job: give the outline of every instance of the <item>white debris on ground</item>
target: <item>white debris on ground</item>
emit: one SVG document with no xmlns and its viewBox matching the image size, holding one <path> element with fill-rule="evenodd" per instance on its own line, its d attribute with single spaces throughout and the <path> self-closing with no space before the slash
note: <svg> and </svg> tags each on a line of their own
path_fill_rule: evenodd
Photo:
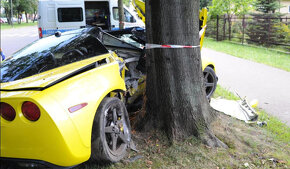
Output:
<svg viewBox="0 0 290 169">
<path fill-rule="evenodd" d="M 234 100 L 229 100 L 217 98 L 217 99 L 212 98 L 210 103 L 211 107 L 220 112 L 222 112 L 226 114 L 227 115 L 234 117 L 247 123 L 257 122 L 256 121 L 258 116 L 255 111 L 248 103 L 245 99 L 236 101 Z"/>
</svg>

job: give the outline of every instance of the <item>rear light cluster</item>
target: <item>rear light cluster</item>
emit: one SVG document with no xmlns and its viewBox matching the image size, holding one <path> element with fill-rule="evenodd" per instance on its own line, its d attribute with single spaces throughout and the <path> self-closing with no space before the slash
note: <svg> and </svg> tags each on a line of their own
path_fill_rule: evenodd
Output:
<svg viewBox="0 0 290 169">
<path fill-rule="evenodd" d="M 22 106 L 22 112 L 23 114 L 28 120 L 33 121 L 37 121 L 39 119 L 40 115 L 40 110 L 37 105 L 31 102 L 27 101 L 23 103 Z"/>
<path fill-rule="evenodd" d="M 40 110 L 38 106 L 32 102 L 27 101 L 23 103 L 21 109 L 24 116 L 25 117 L 29 120 L 32 121 L 37 121 L 40 117 Z M 8 104 L 3 102 L 0 102 L 0 113 L 1 117 L 8 121 L 13 121 L 15 118 L 16 117 L 16 113 L 14 109 L 11 105 Z"/>
<path fill-rule="evenodd" d="M 7 104 L 8 103 L 1 102 L 0 105 L 0 115 L 5 119 L 9 121 L 13 121 L 15 119 L 16 115 L 16 113 L 14 109 L 11 105 Z"/>
<path fill-rule="evenodd" d="M 39 38 L 43 38 L 42 28 L 40 27 L 38 28 Z"/>
</svg>

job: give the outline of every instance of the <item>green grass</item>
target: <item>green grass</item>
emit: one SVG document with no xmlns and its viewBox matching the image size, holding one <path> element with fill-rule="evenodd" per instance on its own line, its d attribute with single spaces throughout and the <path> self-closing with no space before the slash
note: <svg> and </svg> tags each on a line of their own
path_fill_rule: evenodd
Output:
<svg viewBox="0 0 290 169">
<path fill-rule="evenodd" d="M 13 28 L 20 28 L 28 26 L 36 26 L 37 24 L 37 22 L 32 23 L 34 22 L 31 22 L 27 23 L 20 23 L 22 24 L 15 23 L 13 24 Z M 1 30 L 10 29 L 12 28 L 12 26 L 7 24 L 8 23 L 1 23 Z"/>
<path fill-rule="evenodd" d="M 258 113 L 259 117 L 258 121 L 265 121 L 267 122 L 267 126 L 265 126 L 265 128 L 275 139 L 284 141 L 290 143 L 290 127 L 289 127 L 284 123 L 281 122 L 278 118 L 268 115 L 264 110 L 260 109 L 257 108 L 256 111 Z M 239 97 L 234 94 L 231 92 L 223 88 L 219 85 L 218 85 L 215 92 L 213 97 L 215 98 L 220 97 L 230 100 L 239 100 Z"/>
<path fill-rule="evenodd" d="M 236 57 L 247 59 L 256 62 L 264 64 L 281 69 L 285 70 L 290 72 L 290 54 L 285 53 L 277 51 L 275 51 L 262 47 L 247 46 L 245 45 L 237 44 L 226 41 L 224 41 L 218 42 L 212 39 L 206 38 L 205 37 L 204 46 L 204 47 L 232 55 Z"/>
<path fill-rule="evenodd" d="M 213 97 L 216 98 L 220 97 L 230 100 L 239 100 L 240 98 L 233 93 L 227 90 L 219 85 L 217 85 L 217 87 L 214 93 Z"/>
<path fill-rule="evenodd" d="M 261 121 L 265 121 L 267 122 L 267 126 L 265 128 L 278 139 L 290 143 L 290 129 L 287 125 L 283 123 L 278 119 L 275 117 L 269 115 L 263 110 L 257 110 L 257 111 L 259 115 L 259 120 Z"/>
</svg>

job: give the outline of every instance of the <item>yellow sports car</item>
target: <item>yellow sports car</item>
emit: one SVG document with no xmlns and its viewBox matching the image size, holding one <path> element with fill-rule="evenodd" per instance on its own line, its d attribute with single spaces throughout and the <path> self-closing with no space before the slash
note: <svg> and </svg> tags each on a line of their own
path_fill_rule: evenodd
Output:
<svg viewBox="0 0 290 169">
<path fill-rule="evenodd" d="M 1 65 L 1 101 L 0 105 L 1 119 L 1 160 L 16 161 L 23 165 L 30 163 L 41 163 L 51 166 L 73 166 L 88 160 L 90 157 L 95 160 L 105 162 L 116 162 L 124 157 L 128 146 L 131 140 L 130 135 L 130 127 L 127 110 L 124 104 L 118 97 L 120 93 L 127 91 L 122 76 L 122 67 L 124 62 L 113 52 L 108 51 L 104 45 L 97 38 L 94 29 L 83 29 L 65 33 L 60 36 L 53 36 L 36 41 L 13 55 L 9 60 L 4 61 Z M 109 97 L 114 95 L 117 97 Z"/>
<path fill-rule="evenodd" d="M 105 32 L 96 28 L 87 28 L 68 32 L 62 34 L 58 32 L 56 35 L 38 40 L 19 51 L 1 64 L 1 100 L 0 104 L 1 126 L 1 139 L 0 160 L 6 162 L 1 164 L 3 168 L 16 164 L 29 167 L 43 165 L 54 167 L 72 167 L 90 159 L 101 162 L 117 162 L 125 156 L 128 148 L 132 145 L 130 124 L 125 104 L 129 105 L 137 102 L 138 91 L 142 89 L 142 83 L 145 79 L 144 66 L 144 34 L 143 30 L 134 29 L 112 32 Z M 213 63 L 203 60 L 203 68 L 206 72 L 204 77 L 213 74 L 210 84 L 216 85 Z M 12 164 L 7 162 L 12 161 Z"/>
</svg>

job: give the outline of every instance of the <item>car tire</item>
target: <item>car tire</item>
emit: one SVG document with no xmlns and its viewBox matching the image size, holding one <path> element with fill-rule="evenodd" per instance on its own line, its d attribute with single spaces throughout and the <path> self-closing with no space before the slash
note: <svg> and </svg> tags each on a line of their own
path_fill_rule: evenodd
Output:
<svg viewBox="0 0 290 169">
<path fill-rule="evenodd" d="M 216 88 L 217 84 L 217 77 L 214 70 L 211 67 L 207 66 L 204 70 L 203 72 L 204 78 L 206 95 L 209 100 L 210 100 L 210 98 L 213 94 Z"/>
<path fill-rule="evenodd" d="M 100 163 L 114 163 L 119 161 L 124 158 L 127 154 L 127 150 L 129 146 L 131 139 L 131 128 L 129 120 L 128 113 L 124 104 L 120 99 L 116 98 L 112 98 L 106 97 L 108 98 L 104 98 L 99 107 L 95 116 L 93 126 L 92 133 L 91 156 L 91 160 Z"/>
</svg>

